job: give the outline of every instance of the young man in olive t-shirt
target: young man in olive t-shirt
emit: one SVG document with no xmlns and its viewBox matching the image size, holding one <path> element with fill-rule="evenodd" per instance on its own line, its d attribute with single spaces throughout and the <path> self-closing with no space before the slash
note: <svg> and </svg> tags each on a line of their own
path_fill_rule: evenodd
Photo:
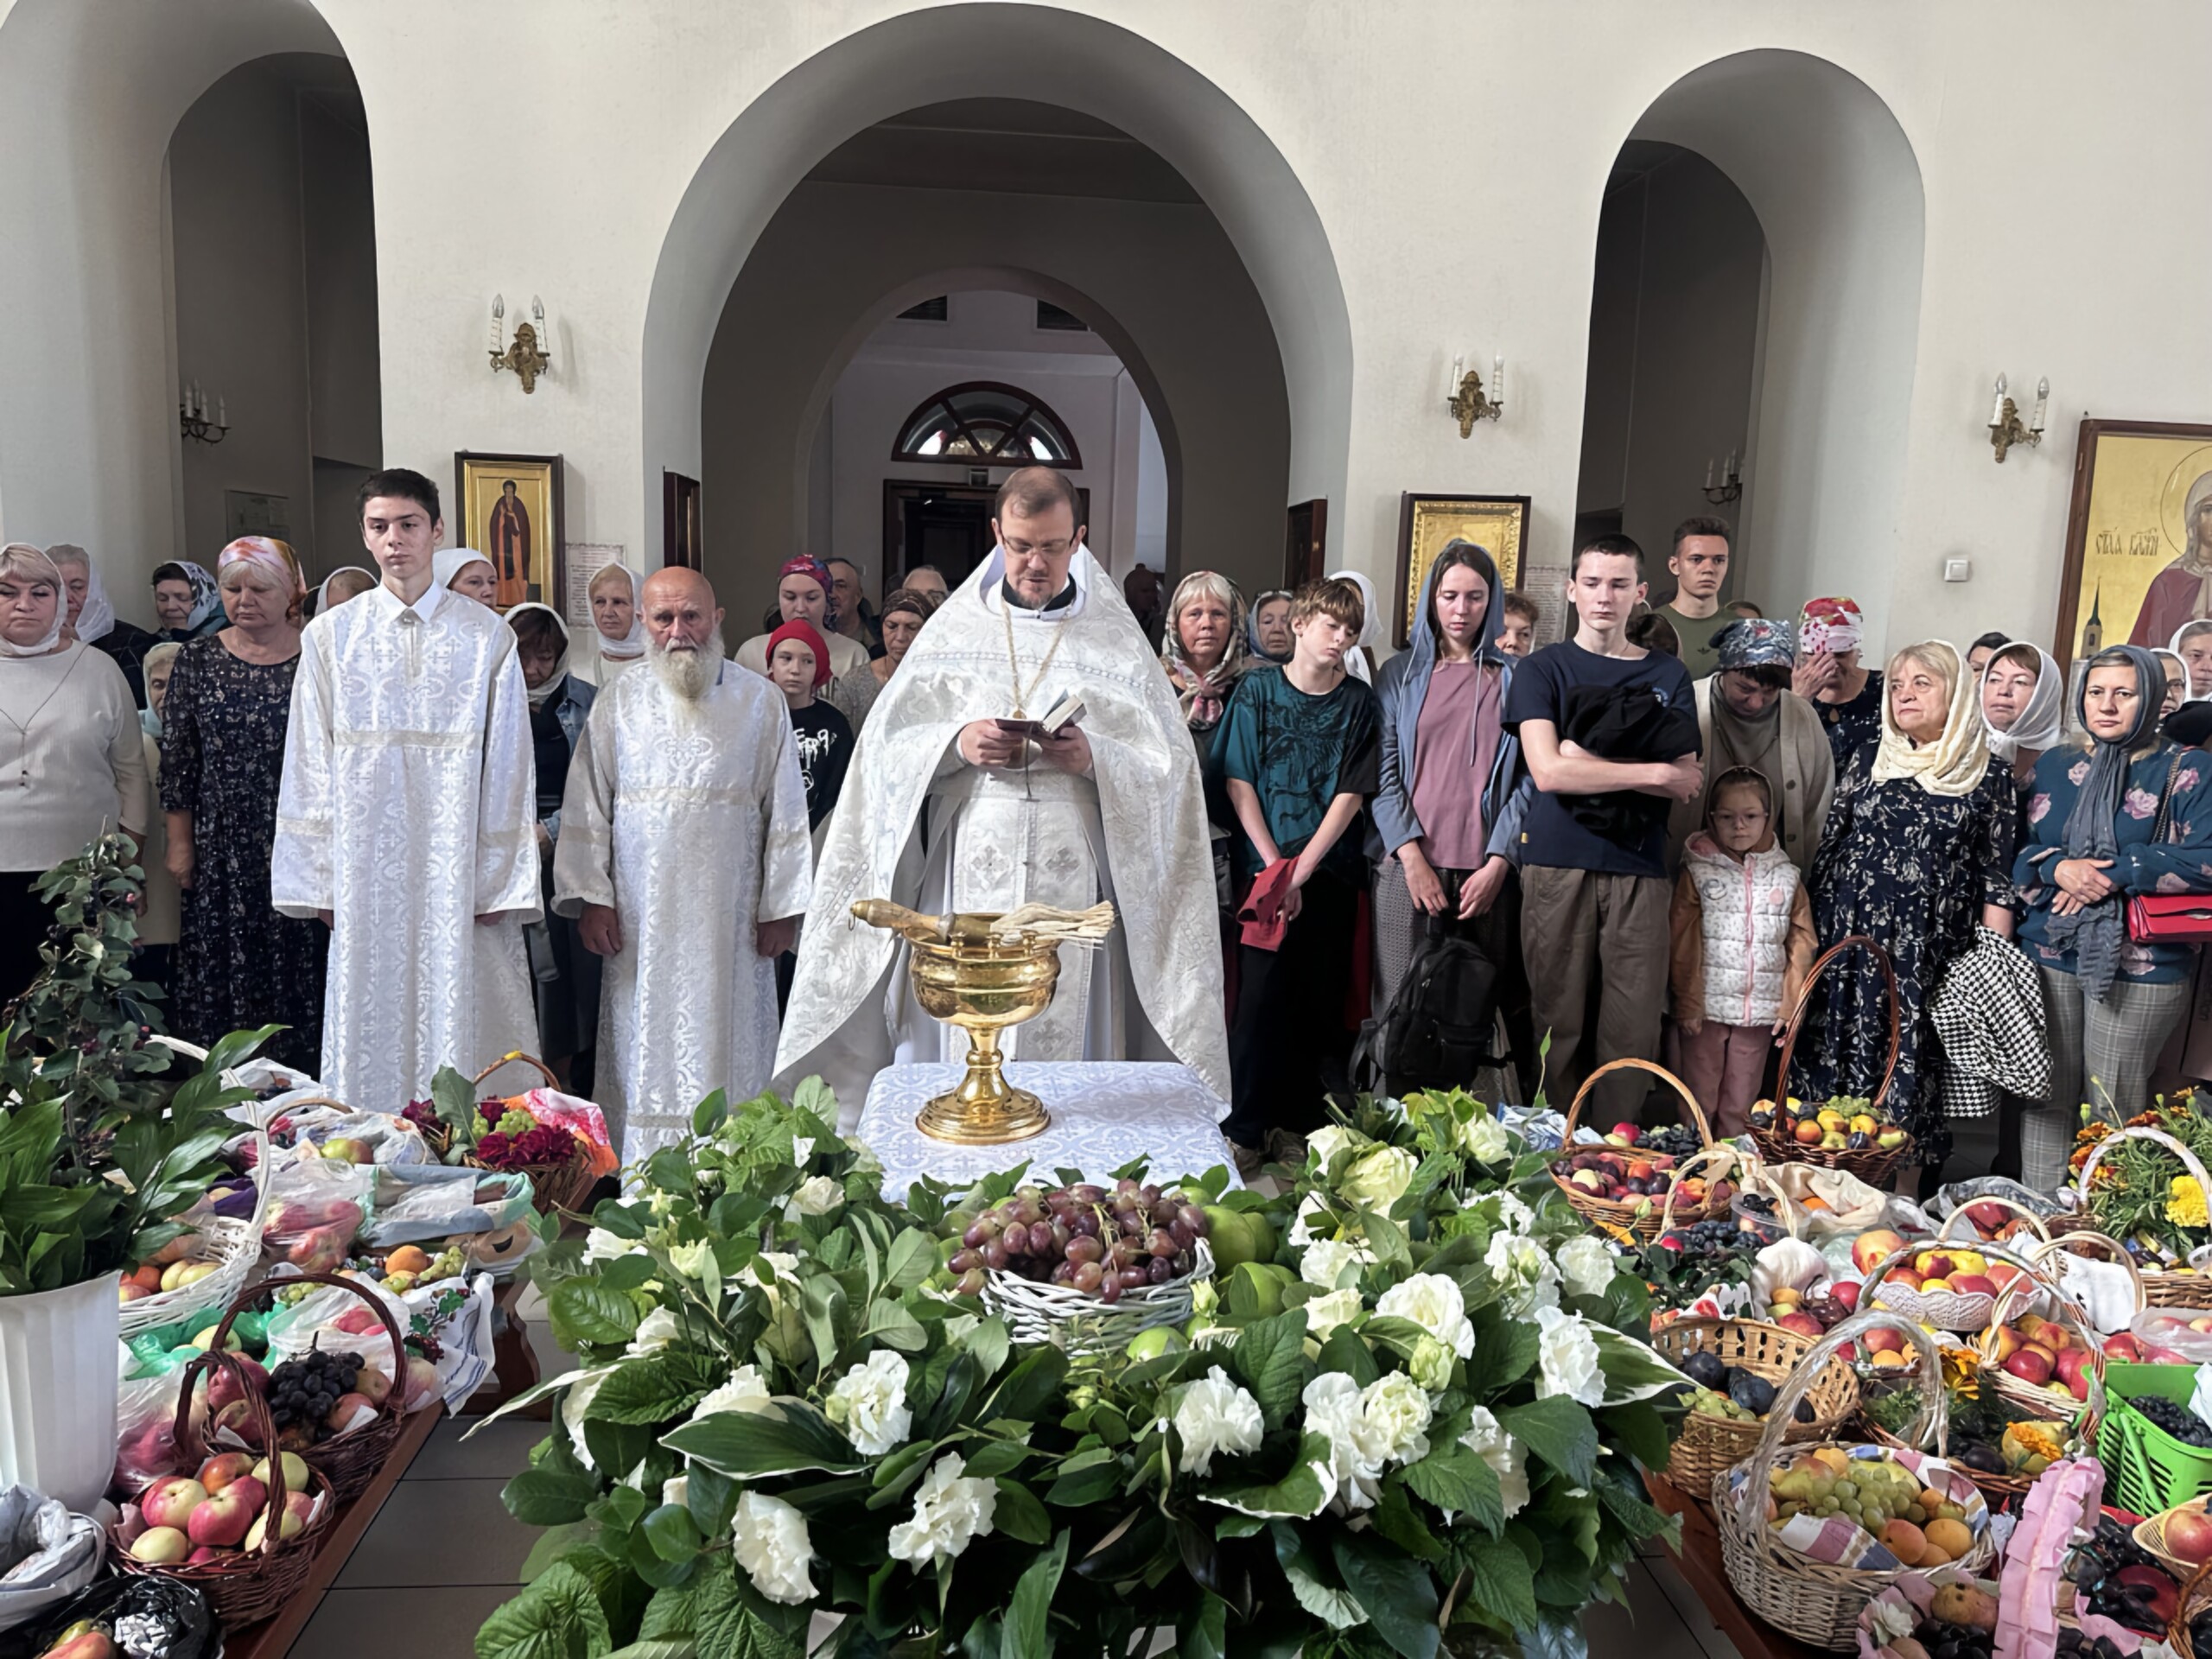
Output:
<svg viewBox="0 0 2212 1659">
<path fill-rule="evenodd" d="M 1656 611 L 1672 625 L 1680 640 L 1679 657 L 1693 679 L 1703 678 L 1718 670 L 1713 639 L 1735 618 L 1719 599 L 1729 569 L 1732 531 L 1726 520 L 1701 515 L 1684 520 L 1675 531 L 1668 567 L 1677 581 L 1676 594 Z"/>
</svg>

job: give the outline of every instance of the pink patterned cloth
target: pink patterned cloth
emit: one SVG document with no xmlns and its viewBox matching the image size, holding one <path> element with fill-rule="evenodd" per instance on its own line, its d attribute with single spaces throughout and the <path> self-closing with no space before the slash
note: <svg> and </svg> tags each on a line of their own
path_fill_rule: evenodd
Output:
<svg viewBox="0 0 2212 1659">
<path fill-rule="evenodd" d="M 2027 1494 L 2005 1551 L 1999 1592 L 1999 1618 L 1993 1649 L 1997 1659 L 2053 1659 L 2058 1628 L 2056 1600 L 2063 1564 L 2077 1529 L 2095 1527 L 2105 1479 L 2101 1465 L 2094 1458 L 2085 1457 L 2052 1464 Z"/>
<path fill-rule="evenodd" d="M 293 550 L 283 541 L 258 536 L 248 536 L 233 540 L 218 555 L 217 573 L 219 582 L 222 570 L 234 564 L 247 563 L 257 565 L 273 572 L 296 599 L 307 592 L 303 574 Z"/>
</svg>

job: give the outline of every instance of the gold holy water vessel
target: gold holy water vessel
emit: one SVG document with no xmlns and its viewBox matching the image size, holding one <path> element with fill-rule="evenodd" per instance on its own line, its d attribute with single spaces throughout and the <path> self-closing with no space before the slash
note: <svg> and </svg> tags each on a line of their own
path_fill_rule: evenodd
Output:
<svg viewBox="0 0 2212 1659">
<path fill-rule="evenodd" d="M 999 913 L 961 913 L 941 918 L 922 915 L 880 899 L 854 903 L 851 914 L 864 923 L 897 931 L 911 944 L 910 976 L 918 1003 L 932 1017 L 967 1031 L 971 1042 L 963 1078 L 952 1091 L 932 1098 L 916 1117 L 917 1128 L 935 1139 L 966 1145 L 995 1145 L 1032 1138 L 1050 1125 L 1050 1115 L 1036 1095 L 1007 1084 L 998 1033 L 1040 1014 L 1051 1003 L 1058 978 L 1060 939 L 1025 931 L 1010 933 L 992 931 Z"/>
</svg>

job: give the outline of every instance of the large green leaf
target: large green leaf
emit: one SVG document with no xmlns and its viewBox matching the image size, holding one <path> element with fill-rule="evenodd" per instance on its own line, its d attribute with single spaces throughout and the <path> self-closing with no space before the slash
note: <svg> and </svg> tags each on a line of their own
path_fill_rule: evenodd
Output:
<svg viewBox="0 0 2212 1659">
<path fill-rule="evenodd" d="M 1689 1378 L 1669 1363 L 1647 1344 L 1603 1325 L 1592 1325 L 1587 1327 L 1597 1343 L 1600 1367 L 1605 1378 L 1605 1403 L 1618 1405 L 1647 1399 L 1671 1389 L 1688 1389 L 1692 1385 Z"/>
<path fill-rule="evenodd" d="M 641 1318 L 638 1307 L 629 1297 L 588 1278 L 564 1280 L 548 1297 L 548 1309 L 557 1341 L 571 1350 L 588 1344 L 606 1345 L 626 1343 L 635 1335 Z"/>
<path fill-rule="evenodd" d="M 589 1580 L 571 1564 L 559 1562 L 514 1599 L 496 1610 L 478 1630 L 474 1646 L 477 1659 L 602 1659 L 613 1650 L 613 1641 L 603 1608 Z"/>
<path fill-rule="evenodd" d="M 1236 1375 L 1257 1401 L 1270 1427 L 1280 1424 L 1299 1400 L 1306 1373 L 1304 1350 L 1307 1323 L 1302 1311 L 1294 1311 L 1245 1325 L 1229 1357 Z"/>
<path fill-rule="evenodd" d="M 1595 1422 L 1586 1407 L 1560 1395 L 1522 1405 L 1500 1408 L 1496 1414 L 1501 1424 L 1540 1458 L 1565 1474 L 1576 1484 L 1586 1486 L 1593 1479 L 1599 1440 Z"/>
<path fill-rule="evenodd" d="M 1433 1447 L 1428 1456 L 1405 1465 L 1395 1476 L 1408 1491 L 1449 1516 L 1465 1516 L 1495 1535 L 1503 1523 L 1502 1491 L 1496 1473 L 1480 1456 L 1453 1440 Z"/>
<path fill-rule="evenodd" d="M 999 1496 L 995 1510 L 995 1529 L 1022 1542 L 1041 1546 L 1052 1536 L 1051 1521 L 1040 1500 L 1025 1486 L 1013 1480 L 1001 1478 L 996 1483 Z"/>
<path fill-rule="evenodd" d="M 1535 1624 L 1538 1618 L 1532 1570 L 1525 1554 L 1511 1541 L 1473 1536 L 1464 1540 L 1458 1552 L 1460 1567 L 1470 1577 L 1462 1601 L 1480 1609 L 1516 1630 Z"/>
<path fill-rule="evenodd" d="M 706 1389 L 693 1385 L 691 1363 L 681 1357 L 656 1355 L 625 1363 L 601 1383 L 588 1407 L 587 1417 L 617 1423 L 650 1426 L 664 1422 L 684 1413 L 705 1395 Z"/>
<path fill-rule="evenodd" d="M 1001 1630 L 999 1659 L 1049 1659 L 1053 1644 L 1049 1628 L 1050 1607 L 1067 1558 L 1071 1535 L 1063 1529 L 1048 1549 L 1043 1552 L 1024 1570 L 1017 1582 Z"/>
<path fill-rule="evenodd" d="M 698 1659 L 805 1659 L 804 1609 L 795 1637 L 782 1623 L 770 1616 L 772 1611 L 748 1583 L 740 1581 L 734 1562 L 723 1560 L 700 1578 L 696 1592 L 695 1638 Z"/>
<path fill-rule="evenodd" d="M 1251 1516 L 1304 1518 L 1318 1514 L 1328 1500 L 1329 1490 L 1319 1471 L 1329 1467 L 1332 1455 L 1327 1437 L 1318 1433 L 1305 1434 L 1292 1469 L 1279 1480 L 1264 1485 L 1229 1484 L 1200 1492 L 1204 1501 Z"/>
<path fill-rule="evenodd" d="M 1332 1540 L 1332 1554 L 1346 1586 L 1367 1611 L 1373 1628 L 1403 1659 L 1435 1659 L 1440 1644 L 1438 1592 L 1427 1567 L 1371 1532 L 1338 1532 Z"/>
<path fill-rule="evenodd" d="M 1350 1630 L 1368 1622 L 1368 1612 L 1341 1583 L 1332 1566 L 1287 1522 L 1278 1521 L 1271 1526 L 1271 1536 L 1279 1562 L 1300 1606 L 1333 1630 Z"/>
<path fill-rule="evenodd" d="M 795 1400 L 779 1399 L 775 1414 L 761 1412 L 715 1413 L 686 1424 L 663 1437 L 662 1444 L 735 1478 L 758 1478 L 815 1470 L 833 1473 L 852 1473 L 866 1470 L 869 1465 L 816 1408 Z"/>
<path fill-rule="evenodd" d="M 599 1495 L 599 1478 L 588 1474 L 563 1472 L 547 1469 L 528 1468 L 513 1476 L 502 1490 L 502 1500 L 516 1518 L 529 1526 L 552 1527 L 582 1521 L 588 1505 Z"/>
</svg>

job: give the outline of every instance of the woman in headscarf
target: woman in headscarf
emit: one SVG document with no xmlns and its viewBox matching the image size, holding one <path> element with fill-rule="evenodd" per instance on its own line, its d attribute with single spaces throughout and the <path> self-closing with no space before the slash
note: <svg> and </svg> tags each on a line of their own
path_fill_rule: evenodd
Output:
<svg viewBox="0 0 2212 1659">
<path fill-rule="evenodd" d="M 320 616 L 379 585 L 379 578 L 377 573 L 359 566 L 344 566 L 330 573 L 317 588 L 310 615 Z"/>
<path fill-rule="evenodd" d="M 142 664 L 146 651 L 156 642 L 155 635 L 117 618 L 98 571 L 86 550 L 78 545 L 61 543 L 45 550 L 64 578 L 67 608 L 67 626 L 74 639 L 109 656 L 123 671 L 137 701 L 143 709 L 146 701 Z"/>
<path fill-rule="evenodd" d="M 868 648 L 833 630 L 829 622 L 831 578 L 825 564 L 813 557 L 803 556 L 788 560 L 779 569 L 777 593 L 777 613 L 781 622 L 770 624 L 762 632 L 745 640 L 731 656 L 739 664 L 766 677 L 771 649 L 770 636 L 782 621 L 804 620 L 823 638 L 829 654 L 829 668 L 833 677 L 863 665 L 870 659 Z"/>
<path fill-rule="evenodd" d="M 1756 770 L 1767 780 L 1777 844 L 1800 870 L 1808 868 L 1818 849 L 1834 791 L 1836 768 L 1821 721 L 1811 704 L 1790 690 L 1795 659 L 1792 631 L 1785 621 L 1760 618 L 1736 620 L 1713 635 L 1715 671 L 1694 685 L 1703 743 L 1706 788 L 1697 796 L 1672 808 L 1669 821 L 1671 861 L 1676 865 L 1690 836 L 1706 827 L 1713 791 L 1721 776 L 1735 767 Z"/>
<path fill-rule="evenodd" d="M 433 557 L 434 581 L 437 585 L 471 598 L 488 607 L 494 607 L 499 587 L 496 569 L 486 555 L 470 548 L 437 550 Z"/>
<path fill-rule="evenodd" d="M 505 616 L 517 639 L 517 659 L 525 682 L 535 763 L 537 826 L 544 918 L 525 926 L 538 1024 L 538 1052 L 569 1093 L 589 1097 L 595 1078 L 595 1046 L 599 1023 L 601 978 L 601 959 L 583 946 L 577 920 L 554 913 L 553 870 L 568 774 L 596 691 L 570 671 L 571 636 L 563 620 L 548 606 L 529 601 L 512 607 Z"/>
<path fill-rule="evenodd" d="M 1880 736 L 1885 718 L 1882 675 L 1860 665 L 1864 624 L 1860 607 L 1848 597 L 1816 598 L 1806 605 L 1800 620 L 1797 658 L 1791 689 L 1814 704 L 1827 729 L 1836 772 L 1840 777 L 1856 750 Z"/>
<path fill-rule="evenodd" d="M 1232 582 L 1216 572 L 1192 571 L 1176 586 L 1170 605 L 1160 656 L 1203 760 L 1237 681 L 1249 666 L 1243 601 Z"/>
<path fill-rule="evenodd" d="M 2190 702 L 2212 700 L 2212 619 L 2199 619 L 2185 623 L 2174 632 L 2168 650 L 2181 659 L 2187 675 L 2183 700 Z"/>
<path fill-rule="evenodd" d="M 1859 747 L 1842 771 L 1809 881 L 1820 938 L 1828 944 L 1854 933 L 1871 936 L 1889 953 L 1897 971 L 1900 1046 L 1892 1090 L 1876 1107 L 1911 1132 L 1918 1160 L 1932 1168 L 1943 1163 L 1951 1145 L 1941 1100 L 1942 1052 L 1929 1012 L 1935 991 L 1949 963 L 1975 943 L 1978 926 L 2009 938 L 2013 930 L 2012 875 L 2018 817 L 2008 770 L 1992 765 L 1973 680 L 1958 650 L 1948 642 L 1928 641 L 1900 650 L 1888 664 L 1879 743 Z M 1788 1090 L 1808 1100 L 1872 1096 L 1880 1084 L 1888 1047 L 1891 1014 L 1882 975 L 1861 950 L 1840 957 L 1812 989 L 1809 1020 Z"/>
<path fill-rule="evenodd" d="M 2176 745 L 2158 731 L 2163 672 L 2150 651 L 2126 645 L 2107 648 L 2090 660 L 2075 702 L 2084 741 L 2048 752 L 2036 766 L 2026 839 L 2013 871 L 2025 911 L 2019 938 L 2042 978 L 2053 1067 L 2048 1105 L 2030 1108 L 2023 1121 L 2023 1180 L 2043 1192 L 2063 1181 L 2082 1103 L 2123 1122 L 2150 1105 L 2150 1071 L 2190 1005 L 2193 946 L 2131 941 L 2125 911 L 2134 894 L 2212 891 L 2212 757 Z"/>
<path fill-rule="evenodd" d="M 43 872 L 82 853 L 88 841 L 115 829 L 143 837 L 149 811 L 141 726 L 121 671 L 98 650 L 64 638 L 66 601 L 63 575 L 41 550 L 18 543 L 0 548 L 0 1002 L 3 1006 L 20 994 L 41 969 L 39 947 L 52 923 L 50 910 L 32 889 Z"/>
<path fill-rule="evenodd" d="M 188 561 L 168 561 L 156 567 L 151 580 L 157 622 L 156 638 L 161 640 L 181 642 L 209 635 L 227 626 L 215 577 L 202 566 Z"/>
<path fill-rule="evenodd" d="M 644 659 L 648 639 L 638 603 L 639 580 L 628 568 L 618 562 L 601 566 L 587 586 L 594 627 L 586 649 L 577 652 L 570 672 L 602 689 L 621 671 Z"/>
<path fill-rule="evenodd" d="M 270 861 L 306 589 L 296 557 L 286 543 L 251 536 L 230 543 L 218 557 L 218 577 L 230 622 L 218 634 L 189 643 L 177 658 L 163 703 L 161 795 L 167 822 L 168 868 L 184 894 L 173 1009 L 176 1033 L 204 1046 L 231 1031 L 274 1021 L 287 1026 L 268 1046 L 273 1058 L 312 1073 L 321 1053 L 327 931 L 319 922 L 282 917 L 270 905 Z"/>
<path fill-rule="evenodd" d="M 1387 627 L 1373 582 L 1363 574 L 1349 569 L 1331 573 L 1331 579 L 1348 580 L 1359 588 L 1364 602 L 1364 621 L 1357 645 L 1345 655 L 1345 669 L 1351 676 L 1372 684 L 1374 678 L 1374 650 L 1387 639 Z"/>
<path fill-rule="evenodd" d="M 1421 939 L 1437 933 L 1471 939 L 1500 969 L 1497 998 L 1507 1014 L 1511 1055 L 1524 1087 L 1534 1087 L 1537 1054 L 1519 943 L 1520 905 L 1512 865 L 1503 853 L 1491 851 L 1516 782 L 1518 740 L 1502 725 L 1502 709 L 1515 664 L 1497 648 L 1503 615 L 1498 573 L 1488 550 L 1457 538 L 1443 547 L 1427 570 L 1408 649 L 1384 664 L 1376 683 L 1381 738 L 1380 782 L 1370 805 L 1380 857 L 1375 877 L 1376 959 L 1382 1004 L 1395 1000 Z M 1389 1090 L 1469 1082 L 1467 1078 L 1390 1077 Z"/>
<path fill-rule="evenodd" d="M 1261 594 L 1251 606 L 1248 630 L 1248 643 L 1254 659 L 1280 664 L 1288 663 L 1294 651 L 1295 639 L 1290 625 L 1294 595 L 1287 589 L 1271 589 Z"/>
<path fill-rule="evenodd" d="M 1980 678 L 1980 701 L 1992 757 L 2009 768 L 2022 809 L 2025 807 L 2038 760 L 2063 738 L 2065 677 L 2050 654 L 2031 642 L 2017 641 L 2004 645 L 1990 657 Z"/>
<path fill-rule="evenodd" d="M 936 601 L 926 593 L 901 588 L 887 597 L 877 620 L 885 653 L 833 679 L 823 694 L 825 700 L 844 715 L 855 740 L 877 700 L 936 607 Z"/>
</svg>

